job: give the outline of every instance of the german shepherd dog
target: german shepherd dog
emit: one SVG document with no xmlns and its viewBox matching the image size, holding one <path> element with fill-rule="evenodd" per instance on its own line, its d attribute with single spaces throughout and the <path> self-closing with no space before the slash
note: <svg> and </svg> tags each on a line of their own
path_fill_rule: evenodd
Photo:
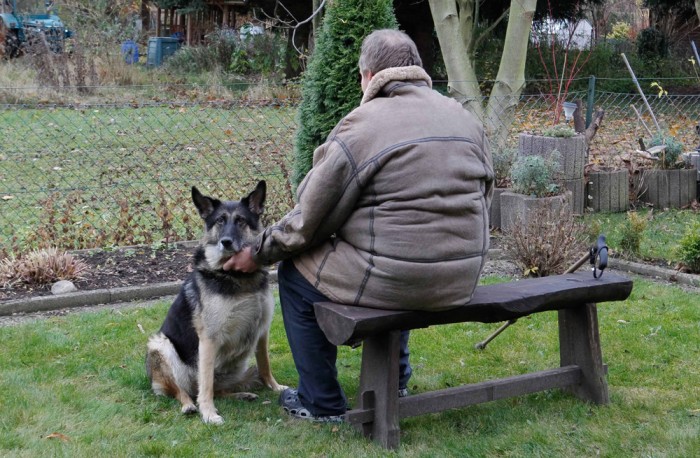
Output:
<svg viewBox="0 0 700 458">
<path fill-rule="evenodd" d="M 224 419 L 218 414 L 213 401 L 214 395 L 253 400 L 258 397 L 247 390 L 264 385 L 277 392 L 286 388 L 277 383 L 271 372 L 268 351 L 268 334 L 273 312 L 274 303 L 268 283 L 268 274 L 264 269 L 250 274 L 223 270 L 222 266 L 232 255 L 251 243 L 261 230 L 260 218 L 263 212 L 266 193 L 266 182 L 260 181 L 251 193 L 239 201 L 223 201 L 202 195 L 196 187 L 192 187 L 192 199 L 205 225 L 205 232 L 193 258 L 193 269 L 170 308 L 159 332 L 149 338 L 147 346 L 146 370 L 155 394 L 174 397 L 182 403 L 182 413 L 193 413 L 197 411 L 192 397 L 196 397 L 202 419 L 205 423 L 222 424 Z M 254 352 L 258 368 L 248 368 L 248 360 Z"/>
</svg>

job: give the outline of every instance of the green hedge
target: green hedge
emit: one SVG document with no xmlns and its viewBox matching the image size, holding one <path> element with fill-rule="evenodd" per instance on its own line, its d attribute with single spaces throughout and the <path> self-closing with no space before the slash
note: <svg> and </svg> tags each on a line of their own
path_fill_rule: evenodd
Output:
<svg viewBox="0 0 700 458">
<path fill-rule="evenodd" d="M 325 15 L 323 25 L 316 42 L 316 47 L 302 81 L 302 100 L 298 113 L 298 129 L 295 141 L 293 183 L 295 189 L 311 168 L 314 150 L 323 143 L 334 126 L 353 109 L 358 106 L 361 99 L 358 63 L 362 39 L 374 30 L 385 28 L 398 28 L 391 0 L 343 0 L 343 2 L 332 2 Z"/>
</svg>

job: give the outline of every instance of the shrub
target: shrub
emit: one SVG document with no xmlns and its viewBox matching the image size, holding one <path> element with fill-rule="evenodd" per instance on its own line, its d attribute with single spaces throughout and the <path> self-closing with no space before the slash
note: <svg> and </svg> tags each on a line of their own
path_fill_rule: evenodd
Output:
<svg viewBox="0 0 700 458">
<path fill-rule="evenodd" d="M 618 21 L 613 24 L 611 34 L 610 32 L 609 38 L 614 39 L 624 40 L 629 38 L 632 31 L 631 26 L 627 23 L 623 21 Z"/>
<path fill-rule="evenodd" d="M 312 164 L 314 151 L 326 138 L 334 126 L 348 113 L 359 104 L 361 97 L 361 89 L 358 82 L 359 74 L 358 63 L 362 39 L 376 29 L 398 27 L 393 12 L 392 0 L 382 0 L 370 2 L 362 0 L 345 0 L 331 3 L 328 7 L 312 58 L 302 80 L 302 101 L 298 111 L 298 129 L 295 140 L 293 182 L 294 188 L 302 181 Z"/>
<path fill-rule="evenodd" d="M 675 247 L 676 254 L 686 268 L 692 272 L 696 273 L 700 273 L 700 222 L 697 221 L 688 227 L 676 248 Z"/>
<path fill-rule="evenodd" d="M 236 73 L 245 75 L 254 74 L 258 74 L 264 76 L 274 76 L 278 78 L 282 77 L 284 72 L 286 45 L 285 41 L 279 35 L 266 33 L 257 35 L 247 35 L 244 39 L 239 41 L 238 45 L 231 58 L 230 70 Z"/>
<path fill-rule="evenodd" d="M 525 223 L 518 221 L 510 231 L 503 235 L 503 249 L 507 255 L 511 259 L 522 269 L 525 276 L 538 277 L 564 273 L 567 269 L 587 251 L 587 232 L 583 224 L 575 219 L 567 205 L 563 205 L 555 209 L 542 205 L 535 209 Z"/>
<path fill-rule="evenodd" d="M 7 258 L 0 261 L 0 283 L 9 285 L 19 282 L 41 285 L 52 283 L 59 280 L 73 280 L 82 278 L 82 274 L 89 268 L 83 261 L 65 252 L 60 252 L 56 247 L 40 250 L 35 250 L 23 257 L 13 258 Z"/>
<path fill-rule="evenodd" d="M 492 150 L 492 159 L 496 180 L 496 187 L 503 188 L 509 187 L 510 179 L 509 173 L 517 155 L 517 150 L 513 148 L 503 148 L 497 147 Z"/>
<path fill-rule="evenodd" d="M 647 226 L 647 220 L 635 212 L 627 212 L 627 218 L 622 227 L 620 244 L 620 248 L 624 253 L 638 256 L 640 252 L 640 247 L 643 233 Z"/>
<path fill-rule="evenodd" d="M 543 136 L 549 137 L 560 138 L 570 138 L 576 135 L 575 131 L 572 127 L 563 124 L 559 124 L 552 127 L 550 127 L 543 131 Z"/>
<path fill-rule="evenodd" d="M 525 156 L 518 158 L 514 163 L 511 169 L 511 181 L 514 192 L 527 195 L 533 195 L 536 197 L 544 197 L 558 194 L 560 190 L 560 186 L 556 183 L 556 178 L 559 172 L 559 161 L 560 153 L 554 149 L 548 159 L 537 155 Z"/>
<path fill-rule="evenodd" d="M 237 36 L 229 31 L 219 30 L 207 35 L 207 46 L 184 46 L 166 60 L 164 64 L 165 70 L 180 74 L 185 73 L 193 74 L 218 70 L 227 70 L 231 65 L 233 57 L 239 48 L 240 40 Z"/>
<path fill-rule="evenodd" d="M 658 133 L 653 136 L 650 142 L 650 146 L 667 145 L 664 151 L 660 156 L 660 164 L 662 168 L 673 168 L 678 166 L 678 160 L 684 150 L 683 144 L 674 136 L 667 133 Z"/>
<path fill-rule="evenodd" d="M 637 37 L 636 43 L 637 47 L 637 55 L 644 60 L 655 60 L 665 58 L 668 54 L 669 49 L 667 40 L 664 33 L 654 28 L 646 28 L 641 31 Z"/>
</svg>

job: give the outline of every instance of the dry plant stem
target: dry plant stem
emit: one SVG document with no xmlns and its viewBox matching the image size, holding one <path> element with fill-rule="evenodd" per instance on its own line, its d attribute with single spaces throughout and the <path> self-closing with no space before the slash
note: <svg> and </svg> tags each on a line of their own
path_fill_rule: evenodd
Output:
<svg viewBox="0 0 700 458">
<path fill-rule="evenodd" d="M 577 222 L 565 206 L 557 210 L 552 210 L 542 205 L 533 211 L 525 222 L 519 221 L 504 237 L 504 249 L 511 259 L 531 276 L 546 276 L 551 274 L 564 272 L 567 265 L 573 262 L 586 247 L 583 237 L 584 231 L 581 224 Z"/>
<path fill-rule="evenodd" d="M 537 42 L 537 49 L 550 86 L 549 93 L 550 102 L 553 106 L 554 116 L 553 121 L 556 126 L 559 122 L 563 108 L 562 105 L 566 98 L 571 84 L 590 58 L 592 53 L 589 51 L 583 62 L 579 65 L 579 60 L 584 51 L 579 49 L 572 64 L 569 66 L 569 51 L 571 50 L 572 40 L 578 24 L 570 34 L 567 41 L 564 45 L 564 59 L 561 70 L 561 75 L 557 66 L 556 51 L 556 39 L 551 38 L 550 45 L 550 49 L 553 66 L 554 79 L 550 74 L 543 57 L 539 42 Z M 547 5 L 550 17 L 554 17 L 551 2 L 548 0 Z M 556 96 L 554 96 L 554 89 L 552 81 L 556 81 Z M 554 35 L 550 29 L 548 36 L 553 37 Z"/>
</svg>

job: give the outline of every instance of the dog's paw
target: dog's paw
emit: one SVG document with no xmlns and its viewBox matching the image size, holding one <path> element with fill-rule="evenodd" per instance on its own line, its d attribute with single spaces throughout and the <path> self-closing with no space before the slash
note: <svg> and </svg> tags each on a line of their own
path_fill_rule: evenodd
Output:
<svg viewBox="0 0 700 458">
<path fill-rule="evenodd" d="M 274 391 L 275 392 L 280 392 L 288 388 L 287 386 L 278 384 L 276 380 L 271 376 L 268 378 L 263 378 L 263 382 L 266 387 Z"/>
<path fill-rule="evenodd" d="M 279 393 L 288 388 L 290 387 L 283 385 L 281 385 L 276 383 L 267 387 L 269 387 L 269 388 L 275 392 Z"/>
<path fill-rule="evenodd" d="M 197 407 L 193 404 L 187 404 L 182 406 L 181 411 L 184 414 L 192 414 L 197 412 Z"/>
<path fill-rule="evenodd" d="M 241 392 L 235 394 L 236 399 L 248 401 L 253 401 L 257 399 L 258 395 L 254 393 L 246 392 Z"/>
<path fill-rule="evenodd" d="M 203 413 L 202 414 L 202 420 L 204 423 L 209 424 L 220 425 L 224 423 L 224 418 L 219 415 L 215 412 L 212 412 L 207 414 Z"/>
</svg>

